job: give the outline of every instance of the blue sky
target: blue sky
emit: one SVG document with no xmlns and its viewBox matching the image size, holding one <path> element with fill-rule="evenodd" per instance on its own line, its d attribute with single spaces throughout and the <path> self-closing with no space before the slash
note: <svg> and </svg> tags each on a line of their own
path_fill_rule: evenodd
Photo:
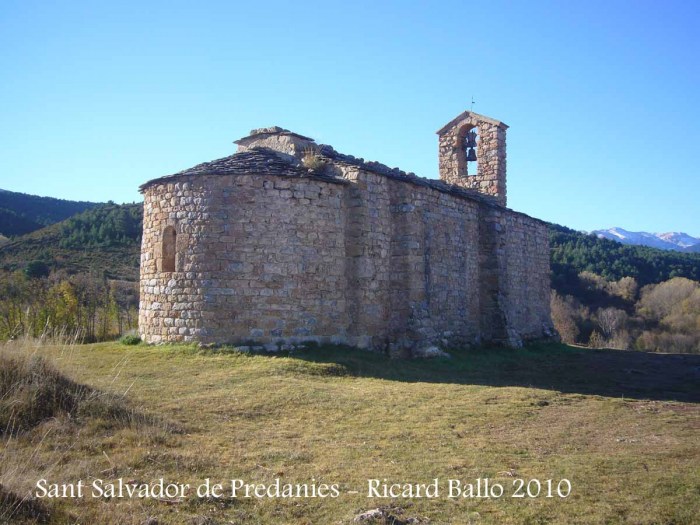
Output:
<svg viewBox="0 0 700 525">
<path fill-rule="evenodd" d="M 476 101 L 474 110 L 508 123 L 508 190 L 510 208 L 581 230 L 621 225 L 630 230 L 683 231 L 700 237 L 700 174 L 695 154 L 700 148 L 700 83 L 698 19 L 700 4 L 686 1 L 488 2 L 331 2 L 134 1 L 104 2 L 44 2 L 3 0 L 0 4 L 0 188 L 68 199 L 127 202 L 141 200 L 136 188 L 142 182 L 235 152 L 233 141 L 257 127 L 280 125 L 334 146 L 337 150 L 437 178 L 437 129 Z"/>
</svg>

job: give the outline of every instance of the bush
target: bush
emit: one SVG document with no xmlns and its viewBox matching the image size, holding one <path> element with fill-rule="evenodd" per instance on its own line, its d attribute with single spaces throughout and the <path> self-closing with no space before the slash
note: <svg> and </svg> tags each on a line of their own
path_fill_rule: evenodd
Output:
<svg viewBox="0 0 700 525">
<path fill-rule="evenodd" d="M 573 299 L 569 296 L 563 297 L 555 291 L 552 291 L 550 304 L 552 320 L 557 331 L 565 343 L 570 344 L 575 343 L 580 333 L 579 329 L 576 322 L 576 316 L 575 309 L 573 305 Z"/>
<path fill-rule="evenodd" d="M 27 277 L 31 279 L 46 277 L 50 274 L 50 269 L 48 265 L 42 261 L 36 260 L 28 263 L 25 268 L 24 272 Z"/>
<path fill-rule="evenodd" d="M 302 160 L 302 165 L 308 169 L 312 171 L 318 171 L 322 169 L 325 165 L 325 161 L 316 148 L 311 147 L 304 149 Z"/>
<path fill-rule="evenodd" d="M 135 334 L 124 334 L 119 340 L 120 343 L 124 345 L 137 345 L 141 343 L 141 339 L 139 335 Z"/>
</svg>

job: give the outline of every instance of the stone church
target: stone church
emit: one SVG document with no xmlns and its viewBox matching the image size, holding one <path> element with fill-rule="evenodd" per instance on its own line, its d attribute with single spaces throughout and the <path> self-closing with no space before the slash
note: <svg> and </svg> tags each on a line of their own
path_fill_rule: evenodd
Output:
<svg viewBox="0 0 700 525">
<path fill-rule="evenodd" d="M 549 304 L 549 253 L 546 223 L 506 207 L 506 128 L 501 121 L 466 111 L 438 130 L 440 180 L 429 179 L 339 152 L 312 139 L 278 127 L 256 129 L 237 142 L 238 153 L 147 182 L 139 188 L 145 197 L 141 261 L 139 331 L 146 343 L 194 342 L 288 349 L 307 342 L 332 343 L 388 351 L 395 355 L 415 355 L 428 348 L 475 344 L 521 345 L 524 341 L 553 335 Z"/>
</svg>

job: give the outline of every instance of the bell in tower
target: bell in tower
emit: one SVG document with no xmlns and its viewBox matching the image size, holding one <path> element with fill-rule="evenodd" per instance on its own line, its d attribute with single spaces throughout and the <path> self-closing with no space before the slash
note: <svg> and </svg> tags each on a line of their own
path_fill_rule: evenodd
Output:
<svg viewBox="0 0 700 525">
<path fill-rule="evenodd" d="M 477 135 L 475 131 L 471 130 L 465 135 L 465 147 L 468 148 L 475 148 L 476 146 L 476 139 Z"/>
<path fill-rule="evenodd" d="M 474 130 L 471 130 L 466 133 L 465 138 L 465 142 L 464 146 L 467 153 L 466 159 L 469 163 L 477 160 L 476 151 L 475 152 L 476 144 L 476 139 L 477 135 Z"/>
<path fill-rule="evenodd" d="M 451 184 L 474 190 L 493 198 L 501 206 L 507 206 L 506 191 L 506 135 L 507 125 L 497 120 L 469 111 L 465 111 L 449 122 L 438 131 L 439 141 L 439 167 L 441 180 Z"/>
</svg>

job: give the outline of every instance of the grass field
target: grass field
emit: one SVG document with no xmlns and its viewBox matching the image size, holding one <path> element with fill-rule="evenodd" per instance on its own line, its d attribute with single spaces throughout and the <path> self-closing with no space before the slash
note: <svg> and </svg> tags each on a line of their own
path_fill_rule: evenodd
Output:
<svg viewBox="0 0 700 525">
<path fill-rule="evenodd" d="M 453 358 L 427 361 L 394 361 L 379 355 L 341 349 L 317 349 L 289 356 L 248 355 L 232 351 L 201 350 L 183 346 L 153 347 L 108 343 L 79 346 L 46 346 L 32 351 L 31 344 L 13 344 L 2 350 L 10 354 L 37 352 L 50 357 L 60 371 L 76 382 L 124 399 L 134 413 L 148 416 L 114 421 L 94 410 L 82 416 L 57 415 L 18 435 L 5 436 L 0 452 L 0 484 L 19 498 L 34 491 L 37 479 L 66 483 L 119 480 L 146 484 L 160 479 L 197 486 L 209 477 L 213 484 L 239 478 L 249 483 L 337 483 L 341 494 L 335 498 L 198 498 L 191 489 L 184 498 L 141 499 L 59 498 L 37 502 L 49 523 L 113 524 L 345 524 L 362 512 L 382 506 L 393 516 L 364 523 L 428 523 L 435 524 L 585 523 L 698 524 L 700 508 L 700 357 L 575 349 L 561 345 L 533 346 L 520 350 L 486 349 L 453 351 Z M 436 498 L 367 498 L 367 480 L 373 478 L 395 483 L 428 483 L 438 477 L 441 494 Z M 506 489 L 501 498 L 448 498 L 449 479 L 471 484 L 484 477 Z M 540 497 L 511 498 L 518 480 L 539 479 L 543 487 Z M 571 481 L 571 493 L 567 498 L 545 497 L 547 479 Z M 11 523 L 36 523 L 29 511 L 24 519 L 4 518 Z"/>
</svg>

